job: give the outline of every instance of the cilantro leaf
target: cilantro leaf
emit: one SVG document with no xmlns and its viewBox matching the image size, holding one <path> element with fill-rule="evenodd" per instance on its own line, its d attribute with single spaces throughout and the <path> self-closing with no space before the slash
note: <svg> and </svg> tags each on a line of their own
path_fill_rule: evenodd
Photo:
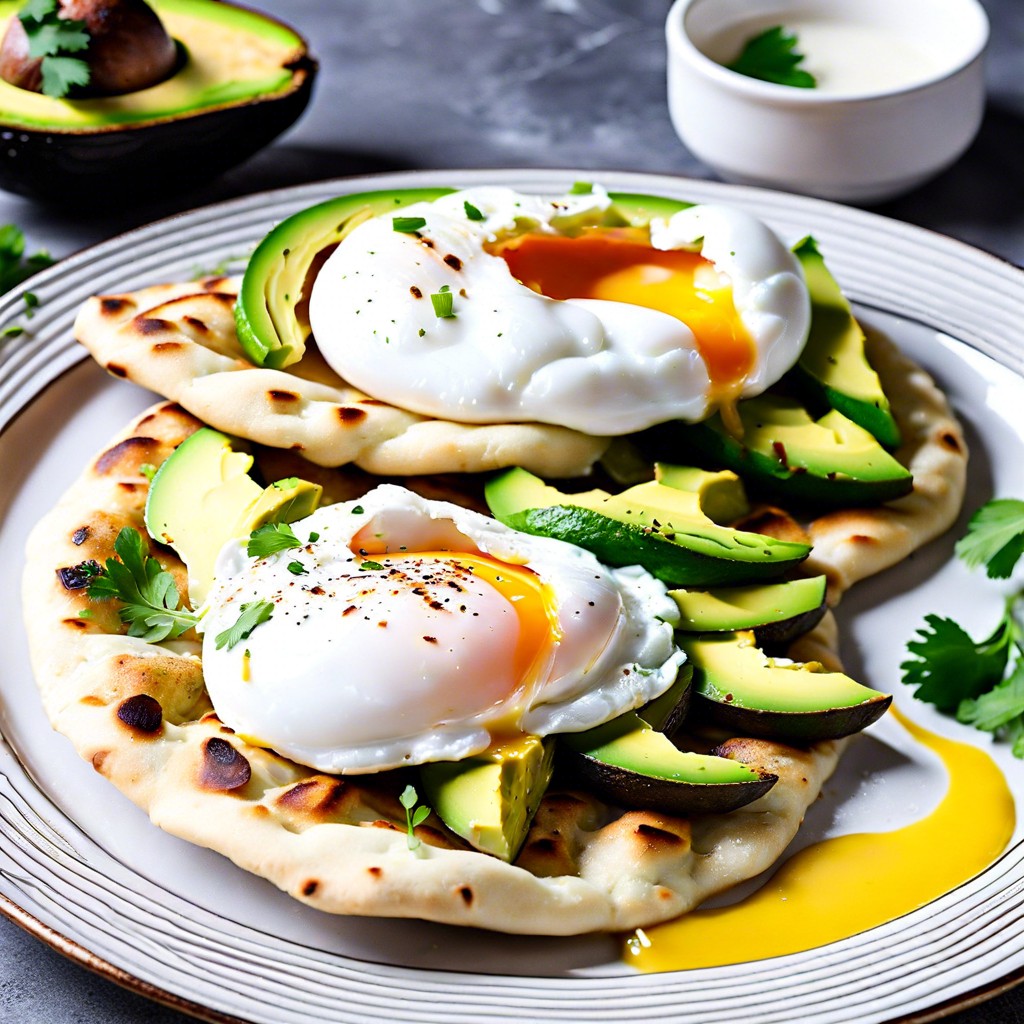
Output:
<svg viewBox="0 0 1024 1024">
<path fill-rule="evenodd" d="M 107 558 L 101 574 L 96 576 L 86 592 L 94 600 L 120 600 L 123 605 L 119 613 L 122 621 L 129 625 L 128 634 L 150 642 L 174 639 L 196 625 L 199 616 L 181 606 L 181 598 L 173 576 L 162 568 L 157 560 L 147 554 L 141 534 L 133 527 L 123 527 L 115 540 L 114 548 L 117 558 Z"/>
<path fill-rule="evenodd" d="M 33 59 L 41 59 L 42 94 L 57 98 L 63 97 L 74 87 L 88 84 L 91 74 L 89 65 L 85 60 L 68 55 L 86 52 L 91 40 L 84 21 L 60 17 L 57 0 L 28 0 L 19 11 L 18 17 L 24 29 L 28 44 L 28 56 Z"/>
<path fill-rule="evenodd" d="M 31 58 L 54 56 L 61 54 L 80 52 L 88 48 L 90 38 L 83 21 L 78 21 L 56 17 L 49 17 L 26 28 L 29 39 L 28 53 Z"/>
<path fill-rule="evenodd" d="M 45 95 L 57 98 L 65 96 L 73 86 L 83 86 L 89 83 L 90 75 L 89 65 L 81 59 L 59 56 L 48 56 L 43 58 L 41 65 L 42 81 L 42 91 Z"/>
<path fill-rule="evenodd" d="M 30 20 L 40 22 L 46 19 L 48 15 L 56 14 L 58 6 L 58 0 L 26 0 L 19 12 L 19 19 L 23 22 Z"/>
<path fill-rule="evenodd" d="M 968 533 L 956 544 L 956 552 L 969 567 L 986 566 L 987 575 L 991 578 L 1009 578 L 1024 549 L 1024 501 L 1013 499 L 1001 499 L 988 502 L 976 511 L 968 525 Z"/>
<path fill-rule="evenodd" d="M 798 42 L 796 35 L 788 32 L 782 25 L 776 25 L 747 40 L 739 56 L 725 67 L 731 70 L 749 77 L 778 84 L 801 88 L 813 88 L 818 84 L 813 75 L 797 67 L 806 58 L 795 50 Z"/>
<path fill-rule="evenodd" d="M 985 731 L 996 732 L 1017 719 L 1018 723 L 1014 730 L 1018 737 L 1024 737 L 1024 723 L 1020 722 L 1024 709 L 1024 662 L 1018 662 L 1011 674 L 994 688 L 978 697 L 962 701 L 956 713 L 957 720 Z"/>
<path fill-rule="evenodd" d="M 977 644 L 954 620 L 929 614 L 924 621 L 928 624 L 917 632 L 918 639 L 908 641 L 907 648 L 913 658 L 902 663 L 903 681 L 910 686 L 917 686 L 916 697 L 948 712 L 955 711 L 964 700 L 976 698 L 1000 682 L 1006 669 L 1011 644 L 1015 631 L 1012 621 L 1006 615 L 992 636 Z"/>
<path fill-rule="evenodd" d="M 296 535 L 290 525 L 286 523 L 267 523 L 252 532 L 248 541 L 246 550 L 249 557 L 262 558 L 274 553 L 285 550 L 302 547 L 303 543 Z"/>
<path fill-rule="evenodd" d="M 241 605 L 239 617 L 233 625 L 215 636 L 216 649 L 228 648 L 229 650 L 240 642 L 248 638 L 257 626 L 267 621 L 272 617 L 274 606 L 272 602 L 265 600 L 245 603 Z"/>
<path fill-rule="evenodd" d="M 41 250 L 30 256 L 24 258 L 25 246 L 25 238 L 23 232 L 15 224 L 0 225 L 0 293 L 8 291 L 36 272 L 52 264 L 53 260 L 47 252 Z M 27 302 L 26 315 L 30 308 Z"/>
</svg>

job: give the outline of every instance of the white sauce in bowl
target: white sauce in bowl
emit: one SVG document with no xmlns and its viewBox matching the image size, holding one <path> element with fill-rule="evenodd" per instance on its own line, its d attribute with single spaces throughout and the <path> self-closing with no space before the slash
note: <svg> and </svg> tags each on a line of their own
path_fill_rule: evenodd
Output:
<svg viewBox="0 0 1024 1024">
<path fill-rule="evenodd" d="M 901 90 L 926 81 L 942 72 L 943 64 L 939 55 L 919 40 L 892 26 L 861 23 L 824 16 L 795 15 L 791 16 L 754 19 L 730 26 L 714 35 L 702 48 L 708 57 L 726 66 L 738 56 L 747 41 L 773 25 L 782 24 L 788 33 L 797 36 L 796 51 L 806 57 L 799 67 L 813 75 L 817 83 L 814 91 L 821 94 L 850 94 Z"/>
</svg>

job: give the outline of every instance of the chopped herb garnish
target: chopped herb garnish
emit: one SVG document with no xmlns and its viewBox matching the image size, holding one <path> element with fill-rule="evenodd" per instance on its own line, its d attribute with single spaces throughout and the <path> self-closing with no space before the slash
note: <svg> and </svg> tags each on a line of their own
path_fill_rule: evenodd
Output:
<svg viewBox="0 0 1024 1024">
<path fill-rule="evenodd" d="M 815 77 L 797 66 L 805 60 L 804 55 L 796 51 L 798 41 L 795 33 L 789 33 L 781 24 L 769 28 L 747 40 L 738 58 L 725 66 L 730 70 L 749 77 L 778 84 L 800 88 L 814 88 L 817 84 Z"/>
<path fill-rule="evenodd" d="M 119 613 L 123 622 L 129 624 L 128 635 L 151 642 L 174 639 L 196 625 L 198 617 L 194 612 L 181 608 L 181 599 L 172 574 L 162 569 L 156 558 L 146 554 L 142 536 L 138 530 L 126 526 L 120 530 L 114 545 L 117 558 L 107 558 L 101 574 L 97 575 L 87 591 L 89 597 L 95 600 L 117 599 L 124 604 Z"/>
<path fill-rule="evenodd" d="M 430 297 L 435 315 L 439 318 L 451 318 L 455 316 L 453 304 L 453 295 L 450 290 L 449 286 L 445 285 L 436 293 L 432 293 Z"/>
<path fill-rule="evenodd" d="M 151 483 L 157 471 L 157 467 L 149 463 L 144 463 L 139 466 L 139 473 L 146 478 Z"/>
<path fill-rule="evenodd" d="M 249 557 L 262 558 L 280 551 L 304 546 L 288 523 L 268 523 L 259 527 L 251 533 L 246 550 Z"/>
<path fill-rule="evenodd" d="M 35 59 L 41 57 L 42 91 L 45 95 L 59 98 L 65 96 L 73 86 L 84 86 L 90 81 L 90 68 L 85 60 L 67 55 L 86 51 L 91 40 L 84 21 L 59 17 L 59 0 L 28 0 L 17 14 L 28 40 L 28 57 Z"/>
<path fill-rule="evenodd" d="M 468 219 L 472 221 L 481 221 L 485 220 L 485 216 L 480 209 L 468 201 L 464 201 L 464 207 L 465 213 Z"/>
<path fill-rule="evenodd" d="M 1024 589 L 1019 589 L 1006 598 L 1001 619 L 989 637 L 975 642 L 956 621 L 936 615 L 926 615 L 925 624 L 907 645 L 911 657 L 901 665 L 904 683 L 918 687 L 914 696 L 956 716 L 959 721 L 999 735 L 1011 742 L 1013 755 L 1024 759 Z M 987 502 L 971 519 L 966 536 L 956 544 L 956 553 L 971 567 L 985 566 L 989 578 L 1009 578 L 1024 551 L 1024 502 L 1008 499 Z"/>
<path fill-rule="evenodd" d="M 593 193 L 593 184 L 586 181 L 576 181 L 569 191 L 569 194 L 574 195 L 588 195 Z"/>
<path fill-rule="evenodd" d="M 383 564 L 371 560 L 362 562 L 359 570 L 370 571 L 381 570 L 384 568 Z"/>
<path fill-rule="evenodd" d="M 398 799 L 406 812 L 407 836 L 408 849 L 415 851 L 422 843 L 415 835 L 414 829 L 427 818 L 431 812 L 430 808 L 425 805 L 416 806 L 418 798 L 415 788 L 411 785 L 407 785 Z"/>
<path fill-rule="evenodd" d="M 272 486 L 276 489 L 283 490 L 293 489 L 299 485 L 299 477 L 293 476 L 273 482 Z"/>
<path fill-rule="evenodd" d="M 20 336 L 25 333 L 24 327 L 16 326 L 10 326 L 6 328 L 0 333 L 0 337 L 14 338 Z"/>
<path fill-rule="evenodd" d="M 362 505 L 357 505 L 350 511 L 354 514 L 359 515 L 364 514 L 364 509 Z"/>
<path fill-rule="evenodd" d="M 40 303 L 38 296 L 33 292 L 29 291 L 25 291 L 22 296 L 25 308 L 25 316 L 30 319 L 34 314 Z"/>
<path fill-rule="evenodd" d="M 393 230 L 397 232 L 406 233 L 416 233 L 427 225 L 424 217 L 393 217 Z"/>
<path fill-rule="evenodd" d="M 288 563 L 287 567 L 288 571 L 294 575 L 299 575 L 306 574 L 308 571 L 301 561 L 296 560 Z"/>
<path fill-rule="evenodd" d="M 426 333 L 425 329 L 421 327 L 418 331 L 418 336 L 420 337 L 424 337 Z"/>
<path fill-rule="evenodd" d="M 41 250 L 25 258 L 25 238 L 22 230 L 12 224 L 0 225 L 0 293 L 8 291 L 36 272 L 49 266 L 54 262 L 48 252 Z M 38 297 L 31 293 L 25 293 L 26 317 L 39 305 Z M 34 296 L 29 300 L 28 295 Z"/>
<path fill-rule="evenodd" d="M 314 531 L 309 534 L 308 543 L 312 544 L 318 540 L 319 540 L 320 534 Z"/>
<path fill-rule="evenodd" d="M 228 629 L 218 634 L 215 639 L 216 649 L 226 648 L 229 650 L 242 641 L 248 639 L 257 626 L 267 621 L 272 617 L 274 606 L 272 602 L 263 600 L 241 604 L 240 615 L 235 623 Z"/>
</svg>

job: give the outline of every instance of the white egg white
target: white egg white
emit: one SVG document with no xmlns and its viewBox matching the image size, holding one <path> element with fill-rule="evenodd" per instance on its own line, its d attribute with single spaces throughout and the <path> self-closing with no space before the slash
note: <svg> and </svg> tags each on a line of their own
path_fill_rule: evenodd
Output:
<svg viewBox="0 0 1024 1024">
<path fill-rule="evenodd" d="M 595 299 L 556 300 L 536 293 L 514 278 L 505 260 L 485 248 L 528 231 L 559 233 L 601 213 L 610 204 L 604 192 L 541 198 L 494 186 L 453 193 L 430 203 L 419 203 L 359 225 L 341 243 L 320 270 L 311 293 L 310 320 L 320 351 L 342 377 L 368 394 L 414 412 L 468 423 L 537 422 L 557 424 L 600 436 L 621 435 L 674 419 L 698 421 L 713 412 L 713 386 L 692 331 L 677 317 L 630 303 Z M 809 298 L 798 261 L 768 227 L 745 211 L 721 206 L 697 206 L 651 226 L 653 248 L 699 250 L 731 281 L 738 314 L 756 347 L 755 367 L 743 389 L 744 397 L 760 393 L 794 364 L 806 340 L 810 321 Z M 446 290 L 452 295 L 452 316 L 438 317 L 430 297 Z M 425 225 L 416 233 L 395 230 L 395 217 L 424 219 Z M 467 204 L 481 216 L 467 216 Z"/>
<path fill-rule="evenodd" d="M 204 675 L 214 707 L 223 721 L 238 732 L 297 761 L 331 773 L 365 773 L 430 761 L 458 760 L 482 751 L 511 730 L 540 735 L 588 729 L 649 701 L 670 687 L 684 658 L 672 639 L 678 611 L 663 585 L 641 569 L 607 569 L 589 553 L 560 541 L 520 534 L 481 514 L 448 503 L 429 501 L 394 485 L 382 485 L 358 500 L 324 507 L 292 527 L 303 545 L 257 559 L 247 555 L 244 542 L 230 542 L 221 553 L 202 619 Z M 527 566 L 550 590 L 557 613 L 557 639 L 546 648 L 540 671 L 517 681 L 511 667 L 519 626 L 515 607 L 499 589 L 460 571 L 458 553 L 485 554 L 513 566 Z M 272 616 L 234 646 L 218 645 L 217 637 L 237 622 L 243 604 L 271 601 Z M 427 551 L 450 551 L 456 565 L 414 557 Z M 405 556 L 400 562 L 374 561 L 384 552 Z"/>
</svg>

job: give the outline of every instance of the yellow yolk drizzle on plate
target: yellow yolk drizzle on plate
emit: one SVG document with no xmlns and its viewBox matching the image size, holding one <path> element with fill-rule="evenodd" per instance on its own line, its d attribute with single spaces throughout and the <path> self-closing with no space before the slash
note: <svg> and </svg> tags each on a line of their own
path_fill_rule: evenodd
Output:
<svg viewBox="0 0 1024 1024">
<path fill-rule="evenodd" d="M 824 840 L 795 854 L 758 892 L 730 907 L 700 910 L 627 939 L 625 959 L 640 970 L 651 972 L 713 967 L 801 952 L 857 934 L 902 916 L 949 892 L 984 870 L 1002 853 L 1014 830 L 1015 804 L 1002 773 L 989 756 L 978 748 L 933 734 L 892 711 L 916 741 L 939 755 L 949 775 L 949 787 L 940 805 L 925 818 L 892 832 L 853 834 Z"/>
<path fill-rule="evenodd" d="M 499 250 L 514 276 L 529 288 L 554 299 L 587 298 L 624 302 L 655 309 L 675 317 L 691 328 L 711 379 L 714 404 L 728 403 L 737 396 L 755 361 L 754 343 L 735 310 L 730 282 L 698 253 L 679 250 L 657 251 L 646 242 L 646 232 L 636 229 L 593 230 L 576 237 L 526 233 Z"/>
</svg>

